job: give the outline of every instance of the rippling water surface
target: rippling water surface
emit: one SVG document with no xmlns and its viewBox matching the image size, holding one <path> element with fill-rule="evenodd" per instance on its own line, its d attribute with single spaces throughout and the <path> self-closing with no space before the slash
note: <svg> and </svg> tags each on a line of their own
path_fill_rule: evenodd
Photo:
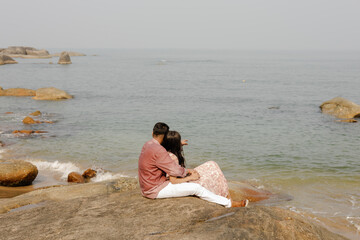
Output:
<svg viewBox="0 0 360 240">
<path fill-rule="evenodd" d="M 334 97 L 340 96 L 360 104 L 360 52 L 266 52 L 220 51 L 156 50 L 82 50 L 87 57 L 72 57 L 73 64 L 66 66 L 48 63 L 58 59 L 17 59 L 20 64 L 0 66 L 0 86 L 4 88 L 24 87 L 33 89 L 52 86 L 65 90 L 76 97 L 72 100 L 54 102 L 33 100 L 29 98 L 0 97 L 0 140 L 5 141 L 14 156 L 48 164 L 55 162 L 68 163 L 83 169 L 94 165 L 116 173 L 135 175 L 138 155 L 144 142 L 151 138 L 152 126 L 159 120 L 169 124 L 171 129 L 179 131 L 189 142 L 185 154 L 188 165 L 193 167 L 207 160 L 214 160 L 220 165 L 229 180 L 248 181 L 275 191 L 284 192 L 294 196 L 294 200 L 282 204 L 293 210 L 313 213 L 318 218 L 325 217 L 329 220 L 360 230 L 360 170 L 359 157 L 360 123 L 338 123 L 333 117 L 321 114 L 318 107 L 321 103 Z M 22 126 L 21 121 L 27 114 L 37 110 L 44 112 L 42 119 L 57 121 L 53 124 L 39 125 L 32 128 L 49 131 L 44 136 L 27 139 L 14 138 L 8 132 L 15 129 L 31 128 Z"/>
</svg>

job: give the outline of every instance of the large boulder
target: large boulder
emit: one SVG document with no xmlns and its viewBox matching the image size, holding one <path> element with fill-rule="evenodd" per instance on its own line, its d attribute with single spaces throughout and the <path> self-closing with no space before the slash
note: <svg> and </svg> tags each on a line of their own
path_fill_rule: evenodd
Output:
<svg viewBox="0 0 360 240">
<path fill-rule="evenodd" d="M 64 51 L 65 52 L 62 52 L 59 58 L 58 63 L 59 64 L 70 64 L 72 63 L 70 58 L 69 53 Z"/>
<path fill-rule="evenodd" d="M 15 64 L 19 62 L 16 61 L 12 58 L 6 55 L 2 54 L 0 54 L 0 65 L 9 64 Z"/>
<path fill-rule="evenodd" d="M 22 88 L 17 88 L 3 89 L 1 86 L 0 88 L 0 96 L 15 96 L 19 97 L 28 96 L 35 96 L 36 92 L 34 90 Z"/>
<path fill-rule="evenodd" d="M 30 185 L 36 177 L 38 173 L 38 169 L 32 164 L 28 162 L 22 161 L 0 160 L 0 185 L 5 186 L 10 186 L 10 187 Z"/>
<path fill-rule="evenodd" d="M 42 56 L 48 56 L 49 54 L 49 52 L 48 51 L 44 49 L 40 50 L 34 50 L 26 49 L 26 53 L 27 55 Z"/>
<path fill-rule="evenodd" d="M 34 98 L 32 99 L 39 100 L 56 100 L 69 99 L 73 98 L 73 97 L 64 91 L 53 87 L 49 87 L 51 88 L 41 88 L 36 90 L 36 94 Z"/>
<path fill-rule="evenodd" d="M 342 118 L 347 119 L 352 118 L 356 118 L 360 117 L 360 105 L 358 105 L 346 99 L 339 97 L 337 97 L 332 99 L 321 104 L 320 107 L 321 111 L 324 113 L 332 115 L 338 118 Z"/>
</svg>

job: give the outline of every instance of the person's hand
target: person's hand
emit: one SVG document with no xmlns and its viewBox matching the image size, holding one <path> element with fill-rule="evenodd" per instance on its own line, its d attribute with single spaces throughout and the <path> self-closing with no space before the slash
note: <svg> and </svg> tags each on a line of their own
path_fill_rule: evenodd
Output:
<svg viewBox="0 0 360 240">
<path fill-rule="evenodd" d="M 194 173 L 196 171 L 193 169 L 187 169 L 188 172 L 187 175 L 190 175 Z"/>
<path fill-rule="evenodd" d="M 182 140 L 181 139 L 181 144 L 182 146 L 187 145 L 188 145 L 188 140 L 186 139 Z"/>
<path fill-rule="evenodd" d="M 195 170 L 193 172 L 189 177 L 190 181 L 195 181 L 199 179 L 200 177 L 199 173 Z"/>
</svg>

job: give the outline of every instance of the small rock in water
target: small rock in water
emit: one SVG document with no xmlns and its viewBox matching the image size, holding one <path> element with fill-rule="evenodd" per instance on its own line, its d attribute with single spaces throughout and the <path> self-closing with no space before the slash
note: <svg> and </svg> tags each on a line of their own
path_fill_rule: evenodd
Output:
<svg viewBox="0 0 360 240">
<path fill-rule="evenodd" d="M 58 63 L 59 64 L 70 64 L 72 63 L 70 58 L 69 53 L 64 51 L 65 52 L 62 52 L 59 58 Z"/>
<path fill-rule="evenodd" d="M 36 112 L 30 113 L 30 115 L 34 116 L 38 116 L 43 114 L 39 111 L 34 111 Z"/>
<path fill-rule="evenodd" d="M 42 123 L 40 121 L 36 121 L 32 118 L 30 117 L 26 117 L 23 119 L 23 123 L 26 124 L 37 124 Z"/>
<path fill-rule="evenodd" d="M 68 174 L 68 180 L 67 180 L 68 182 L 79 183 L 84 183 L 85 181 L 84 177 L 78 173 L 76 172 L 72 172 Z"/>
<path fill-rule="evenodd" d="M 95 177 L 96 177 L 97 171 L 94 170 L 89 168 L 90 169 L 85 170 L 83 174 L 82 175 L 85 179 L 89 179 Z"/>
</svg>

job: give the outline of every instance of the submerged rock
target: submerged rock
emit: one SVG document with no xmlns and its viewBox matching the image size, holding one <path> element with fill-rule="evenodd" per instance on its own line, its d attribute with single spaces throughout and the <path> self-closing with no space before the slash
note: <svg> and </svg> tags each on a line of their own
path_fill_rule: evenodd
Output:
<svg viewBox="0 0 360 240">
<path fill-rule="evenodd" d="M 59 64 L 70 64 L 72 63 L 69 55 L 68 52 L 64 52 L 66 51 L 62 52 L 59 58 L 58 63 Z"/>
<path fill-rule="evenodd" d="M 18 62 L 14 60 L 14 59 L 9 56 L 2 54 L 0 54 L 0 65 L 9 64 L 17 64 Z"/>
<path fill-rule="evenodd" d="M 337 97 L 332 99 L 321 104 L 320 107 L 321 111 L 324 113 L 334 116 L 338 118 L 342 118 L 347 119 L 356 118 L 360 117 L 360 105 L 358 105 L 346 99 L 339 97 Z"/>
<path fill-rule="evenodd" d="M 73 98 L 73 97 L 64 91 L 53 87 L 49 88 L 41 88 L 36 90 L 36 94 L 34 98 L 32 99 L 39 100 L 58 100 L 69 99 Z"/>
<path fill-rule="evenodd" d="M 30 96 L 35 96 L 35 91 L 30 89 L 21 88 L 17 88 L 3 89 L 1 86 L 0 88 L 0 96 L 15 96 L 19 97 Z"/>
<path fill-rule="evenodd" d="M 4 161 L 5 160 L 0 160 L 0 185 L 5 186 L 10 186 L 10 187 L 30 185 L 36 177 L 38 173 L 37 167 L 28 162 L 22 161 L 12 161 L 8 160 Z"/>
</svg>

